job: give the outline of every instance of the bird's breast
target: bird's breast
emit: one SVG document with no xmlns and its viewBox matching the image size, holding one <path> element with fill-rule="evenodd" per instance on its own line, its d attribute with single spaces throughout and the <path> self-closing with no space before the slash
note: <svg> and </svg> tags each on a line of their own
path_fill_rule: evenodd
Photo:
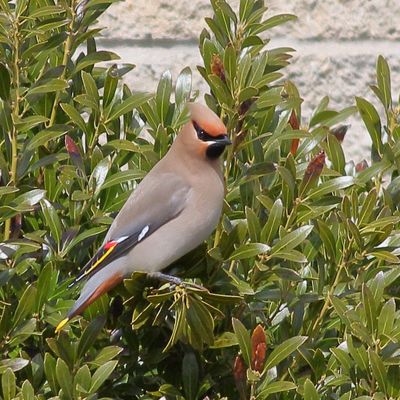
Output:
<svg viewBox="0 0 400 400">
<path fill-rule="evenodd" d="M 205 190 L 192 190 L 187 200 L 187 205 L 178 216 L 162 226 L 132 249 L 129 255 L 130 264 L 128 268 L 127 274 L 137 271 L 146 271 L 150 272 L 159 271 L 166 267 L 199 245 L 210 236 L 218 223 L 222 209 L 224 193 L 224 186 L 219 178 L 218 181 L 212 182 L 212 186 Z"/>
</svg>

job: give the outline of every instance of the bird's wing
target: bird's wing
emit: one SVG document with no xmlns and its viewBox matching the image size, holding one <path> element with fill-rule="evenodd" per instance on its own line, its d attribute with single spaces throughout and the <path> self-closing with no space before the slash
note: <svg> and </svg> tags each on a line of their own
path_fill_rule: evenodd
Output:
<svg viewBox="0 0 400 400">
<path fill-rule="evenodd" d="M 111 262 L 125 254 L 136 245 L 153 233 L 164 224 L 177 217 L 185 207 L 186 203 L 191 187 L 183 179 L 172 173 L 165 173 L 156 175 L 148 174 L 127 201 L 115 219 L 108 232 L 103 244 L 92 258 L 82 269 L 77 277 L 70 286 L 72 286 L 83 279 L 91 276 L 103 268 Z"/>
</svg>

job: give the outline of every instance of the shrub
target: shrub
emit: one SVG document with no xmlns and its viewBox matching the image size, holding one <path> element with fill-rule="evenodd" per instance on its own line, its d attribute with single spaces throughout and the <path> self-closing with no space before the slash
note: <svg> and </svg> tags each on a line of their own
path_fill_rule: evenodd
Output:
<svg viewBox="0 0 400 400">
<path fill-rule="evenodd" d="M 199 39 L 203 65 L 198 68 L 211 89 L 205 100 L 225 121 L 234 145 L 226 153 L 225 174 L 227 190 L 223 219 L 208 242 L 171 266 L 172 272 L 208 288 L 209 292 L 191 286 L 171 287 L 135 274 L 110 294 L 101 298 L 57 337 L 53 328 L 64 316 L 77 294 L 66 287 L 100 244 L 109 224 L 139 181 L 164 154 L 187 117 L 185 103 L 194 97 L 191 91 L 191 70 L 184 68 L 174 84 L 168 71 L 161 78 L 155 94 L 133 92 L 120 80 L 134 65 L 97 66 L 98 62 L 117 60 L 117 54 L 97 50 L 95 21 L 113 1 L 20 1 L 0 1 L 0 239 L 0 368 L 2 399 L 98 399 L 167 398 L 190 399 L 319 399 L 387 399 L 400 397 L 400 384 L 398 379 L 400 318 L 396 302 L 399 279 L 399 164 L 400 108 L 392 102 L 389 66 L 382 56 L 377 62 L 377 85 L 371 87 L 384 108 L 384 118 L 366 99 L 356 98 L 356 105 L 337 112 L 329 108 L 329 99 L 324 97 L 308 121 L 301 116 L 302 100 L 294 83 L 284 79 L 284 69 L 290 59 L 291 48 L 267 49 L 269 29 L 295 18 L 291 15 L 265 16 L 264 0 L 242 0 L 236 13 L 225 0 L 210 0 L 214 11 Z M 341 143 L 347 128 L 340 123 L 358 110 L 372 139 L 372 164 L 346 162 Z"/>
</svg>

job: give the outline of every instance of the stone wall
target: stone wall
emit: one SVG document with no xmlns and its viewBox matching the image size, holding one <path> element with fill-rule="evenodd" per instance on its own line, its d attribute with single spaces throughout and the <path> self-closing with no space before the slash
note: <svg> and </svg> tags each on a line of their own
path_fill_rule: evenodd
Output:
<svg viewBox="0 0 400 400">
<path fill-rule="evenodd" d="M 369 87 L 374 81 L 376 59 L 379 53 L 387 57 L 391 66 L 394 93 L 397 99 L 400 89 L 400 0 L 269 0 L 270 13 L 293 13 L 300 17 L 297 21 L 275 29 L 270 46 L 274 47 L 287 46 L 297 49 L 292 64 L 287 68 L 288 77 L 297 84 L 305 101 L 304 114 L 309 114 L 324 95 L 330 95 L 332 106 L 341 108 L 354 104 L 354 96 L 358 95 L 374 100 Z M 136 64 L 137 68 L 130 73 L 126 80 L 135 89 L 153 91 L 163 71 L 169 69 L 174 77 L 187 65 L 191 66 L 194 77 L 194 86 L 202 91 L 207 90 L 195 68 L 201 61 L 197 45 L 197 37 L 205 25 L 203 17 L 212 15 L 208 0 L 125 0 L 110 7 L 100 22 L 104 29 L 100 47 L 113 50 L 122 57 L 122 61 Z M 369 137 L 358 118 L 353 118 L 344 146 L 348 159 L 358 160 L 369 157 Z M 236 7 L 238 0 L 233 0 L 229 3 Z"/>
</svg>

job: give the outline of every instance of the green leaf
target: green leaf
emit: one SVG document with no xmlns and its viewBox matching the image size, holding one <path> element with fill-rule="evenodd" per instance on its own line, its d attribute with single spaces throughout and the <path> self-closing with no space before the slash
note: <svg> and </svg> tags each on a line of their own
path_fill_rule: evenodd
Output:
<svg viewBox="0 0 400 400">
<path fill-rule="evenodd" d="M 353 363 L 349 354 L 340 348 L 332 348 L 331 351 L 337 359 L 346 374 L 350 374 L 350 371 Z"/>
<path fill-rule="evenodd" d="M 276 243 L 271 249 L 270 255 L 279 254 L 281 251 L 288 252 L 293 249 L 306 240 L 306 239 L 313 230 L 313 225 L 305 225 L 291 232 L 286 235 Z"/>
<path fill-rule="evenodd" d="M 117 66 L 114 64 L 108 69 L 104 85 L 103 100 L 103 107 L 106 107 L 113 101 L 118 84 Z"/>
<path fill-rule="evenodd" d="M 95 372 L 92 377 L 92 380 L 89 392 L 93 394 L 94 393 L 98 390 L 101 386 L 109 377 L 116 367 L 118 363 L 117 361 L 109 361 L 99 367 Z"/>
<path fill-rule="evenodd" d="M 74 379 L 74 386 L 77 390 L 86 394 L 89 392 L 91 382 L 92 378 L 91 375 L 90 370 L 87 364 L 84 364 L 76 373 Z"/>
<path fill-rule="evenodd" d="M 163 126 L 166 122 L 166 118 L 169 110 L 170 104 L 170 98 L 172 90 L 172 79 L 170 71 L 165 71 L 162 75 L 158 85 L 155 100 L 156 98 L 156 103 L 157 113 Z"/>
<path fill-rule="evenodd" d="M 101 190 L 103 190 L 116 185 L 127 182 L 133 181 L 138 179 L 142 179 L 146 174 L 144 171 L 138 170 L 129 170 L 125 171 L 120 171 L 110 176 L 105 180 L 103 186 L 102 184 Z"/>
<path fill-rule="evenodd" d="M 326 119 L 324 122 L 324 126 L 331 127 L 340 123 L 344 121 L 353 115 L 357 112 L 357 108 L 355 106 L 351 106 L 342 110 L 335 115 L 331 117 Z"/>
<path fill-rule="evenodd" d="M 34 307 L 35 303 L 35 299 L 37 291 L 35 287 L 31 283 L 25 290 L 19 300 L 17 308 L 15 311 L 13 319 L 13 326 L 16 327 L 31 313 Z"/>
<path fill-rule="evenodd" d="M 2 196 L 13 193 L 17 192 L 20 190 L 16 187 L 12 186 L 8 186 L 6 187 L 0 187 L 0 196 Z"/>
<path fill-rule="evenodd" d="M 329 226 L 322 220 L 318 218 L 317 223 L 318 229 L 320 236 L 320 237 L 323 242 L 325 246 L 325 250 L 331 259 L 335 259 L 336 255 L 336 241 Z"/>
<path fill-rule="evenodd" d="M 94 194 L 97 195 L 100 191 L 106 179 L 110 166 L 110 162 L 108 158 L 105 158 L 99 162 L 95 167 L 93 170 L 89 180 L 89 184 L 94 187 Z"/>
<path fill-rule="evenodd" d="M 378 259 L 386 262 L 390 264 L 398 264 L 400 263 L 400 259 L 395 255 L 385 250 L 375 250 L 377 251 L 372 251 L 367 253 L 366 255 L 377 258 Z"/>
<path fill-rule="evenodd" d="M 390 216 L 386 217 L 378 218 L 376 220 L 369 223 L 363 227 L 360 231 L 363 235 L 364 234 L 368 232 L 372 232 L 373 233 L 378 230 L 385 227 L 390 224 L 396 224 L 400 222 L 400 217 L 398 216 Z"/>
<path fill-rule="evenodd" d="M 286 250 L 282 250 L 278 252 L 273 254 L 273 258 L 278 258 L 294 262 L 301 263 L 306 263 L 307 259 L 305 255 L 298 251 L 293 249 L 291 249 L 287 251 Z"/>
<path fill-rule="evenodd" d="M 252 12 L 255 0 L 241 0 L 240 3 L 239 14 L 241 22 L 242 21 L 246 21 L 249 15 L 251 15 L 251 11 Z"/>
<path fill-rule="evenodd" d="M 37 313 L 40 313 L 42 307 L 50 296 L 52 295 L 51 286 L 52 286 L 53 276 L 54 271 L 53 266 L 51 262 L 50 262 L 45 265 L 40 274 L 37 284 L 37 292 L 35 302 L 35 309 Z"/>
<path fill-rule="evenodd" d="M 189 102 L 192 85 L 192 73 L 190 67 L 185 67 L 180 73 L 176 81 L 175 90 L 175 101 L 178 106 L 182 106 L 186 104 L 187 100 Z"/>
<path fill-rule="evenodd" d="M 380 389 L 385 393 L 387 393 L 387 383 L 388 379 L 386 370 L 383 362 L 376 352 L 371 349 L 370 348 L 368 352 L 370 364 L 371 365 L 372 373 L 374 377 L 378 383 Z"/>
<path fill-rule="evenodd" d="M 66 399 L 71 400 L 73 400 L 74 396 L 73 395 L 73 381 L 71 373 L 67 365 L 63 359 L 59 358 L 57 361 L 56 366 L 56 375 L 57 381 L 62 390 L 64 395 Z"/>
<path fill-rule="evenodd" d="M 261 228 L 260 225 L 259 220 L 255 212 L 250 208 L 246 206 L 245 210 L 247 223 L 250 239 L 253 243 L 258 241 Z"/>
<path fill-rule="evenodd" d="M 367 129 L 370 135 L 373 145 L 377 152 L 381 155 L 383 147 L 382 140 L 382 130 L 380 118 L 378 113 L 375 108 L 371 103 L 364 99 L 356 96 L 356 101 L 357 107 Z"/>
<path fill-rule="evenodd" d="M 8 101 L 10 94 L 10 90 L 11 84 L 10 75 L 6 66 L 2 63 L 0 63 L 0 98 L 4 100 L 4 101 Z"/>
<path fill-rule="evenodd" d="M 103 146 L 109 146 L 113 148 L 113 149 L 131 152 L 136 153 L 141 153 L 143 150 L 140 146 L 130 141 L 122 139 L 117 139 L 108 142 Z"/>
<path fill-rule="evenodd" d="M 372 214 L 376 205 L 377 197 L 377 193 L 375 188 L 368 193 L 368 194 L 364 201 L 363 205 L 359 214 L 359 225 L 361 225 L 369 222 Z"/>
<path fill-rule="evenodd" d="M 255 29 L 252 33 L 254 34 L 258 34 L 279 25 L 284 24 L 290 21 L 293 21 L 297 19 L 297 16 L 290 14 L 279 14 L 269 18 L 260 24 L 260 26 Z"/>
<path fill-rule="evenodd" d="M 328 157 L 332 163 L 335 170 L 339 172 L 343 175 L 345 174 L 345 158 L 343 150 L 341 145 L 337 139 L 332 133 L 327 136 L 327 153 Z"/>
<path fill-rule="evenodd" d="M 386 110 L 390 107 L 392 103 L 391 90 L 391 82 L 390 69 L 388 64 L 385 58 L 380 55 L 377 62 L 377 79 L 378 87 L 383 96 L 382 99 L 382 103 Z"/>
<path fill-rule="evenodd" d="M 92 321 L 86 328 L 83 333 L 79 341 L 78 348 L 78 358 L 82 358 L 84 355 L 94 343 L 98 335 L 103 328 L 106 322 L 104 317 L 100 316 Z"/>
<path fill-rule="evenodd" d="M 182 363 L 182 378 L 185 396 L 186 399 L 191 400 L 196 400 L 197 398 L 198 387 L 199 379 L 199 368 L 198 363 L 196 357 L 194 353 L 190 352 L 191 353 L 185 353 Z"/>
<path fill-rule="evenodd" d="M 233 83 L 236 76 L 237 65 L 236 64 L 236 50 L 232 46 L 228 47 L 227 47 L 224 53 L 224 59 L 223 63 L 225 72 L 233 87 Z"/>
<path fill-rule="evenodd" d="M 288 339 L 276 347 L 268 357 L 265 363 L 264 368 L 264 372 L 265 372 L 272 368 L 276 366 L 282 361 L 299 348 L 308 338 L 304 336 L 296 336 Z"/>
<path fill-rule="evenodd" d="M 47 122 L 49 119 L 46 117 L 39 115 L 32 115 L 34 116 L 29 116 L 25 118 L 20 120 L 15 124 L 19 132 L 22 133 L 27 131 L 40 124 Z"/>
<path fill-rule="evenodd" d="M 114 358 L 118 355 L 123 351 L 123 348 L 116 346 L 108 346 L 106 347 L 101 349 L 94 360 L 92 362 L 94 365 L 99 366 L 104 364 L 104 363 L 109 361 Z"/>
<path fill-rule="evenodd" d="M 65 9 L 59 6 L 55 6 L 51 5 L 52 6 L 42 6 L 35 9 L 29 13 L 29 18 L 37 18 L 46 17 L 51 15 L 65 13 Z"/>
<path fill-rule="evenodd" d="M 285 381 L 275 381 L 277 382 L 272 382 L 267 384 L 266 386 L 262 385 L 262 390 L 257 394 L 256 399 L 259 400 L 263 400 L 268 398 L 271 394 L 285 392 L 290 390 L 294 390 L 298 387 L 293 382 Z"/>
<path fill-rule="evenodd" d="M 49 140 L 54 140 L 64 135 L 72 129 L 72 127 L 68 125 L 55 125 L 51 127 L 41 131 L 34 136 L 27 144 L 27 150 L 34 150 L 38 147 L 46 144 Z"/>
<path fill-rule="evenodd" d="M 86 94 L 91 98 L 93 99 L 97 106 L 97 109 L 99 106 L 99 101 L 100 97 L 98 91 L 95 80 L 94 79 L 90 74 L 84 71 L 83 70 L 81 74 Z"/>
<path fill-rule="evenodd" d="M 191 300 L 186 313 L 186 318 L 189 325 L 192 333 L 192 338 L 196 341 L 190 343 L 196 348 L 202 349 L 202 342 L 212 345 L 214 341 L 213 331 L 214 329 L 214 322 L 212 317 L 209 311 L 201 301 L 195 300 Z"/>
<path fill-rule="evenodd" d="M 55 209 L 51 203 L 46 199 L 41 200 L 41 206 L 42 210 L 46 223 L 47 227 L 49 227 L 52 236 L 56 243 L 59 245 L 61 241 L 62 231 L 62 226 L 61 221 Z"/>
<path fill-rule="evenodd" d="M 0 361 L 0 375 L 3 374 L 9 367 L 13 372 L 19 371 L 28 365 L 30 362 L 29 360 L 21 358 L 14 358 L 10 359 L 4 359 Z"/>
<path fill-rule="evenodd" d="M 50 387 L 53 394 L 57 394 L 58 390 L 58 387 L 56 375 L 56 361 L 49 353 L 45 353 L 44 362 L 44 370 L 47 381 Z"/>
<path fill-rule="evenodd" d="M 95 100 L 94 98 L 86 94 L 81 94 L 74 97 L 74 101 L 96 112 L 99 112 L 99 105 Z"/>
<path fill-rule="evenodd" d="M 317 187 L 311 190 L 307 197 L 308 199 L 317 198 L 321 197 L 327 194 L 352 186 L 355 182 L 354 178 L 350 176 L 340 177 L 331 179 L 321 184 Z"/>
<path fill-rule="evenodd" d="M 43 83 L 33 87 L 27 92 L 26 96 L 30 96 L 39 94 L 43 94 L 52 92 L 61 91 L 66 89 L 70 86 L 69 85 L 67 81 L 62 79 L 50 79 Z"/>
<path fill-rule="evenodd" d="M 110 114 L 105 122 L 107 123 L 116 119 L 125 114 L 129 113 L 134 109 L 139 107 L 152 97 L 152 95 L 138 92 L 133 94 L 127 98 L 119 104 L 113 107 Z"/>
<path fill-rule="evenodd" d="M 396 305 L 394 300 L 395 299 L 391 298 L 384 304 L 381 310 L 378 320 L 378 333 L 382 335 L 388 335 L 392 331 L 395 320 Z"/>
<path fill-rule="evenodd" d="M 242 323 L 236 318 L 232 318 L 232 323 L 234 332 L 237 338 L 238 343 L 243 357 L 246 364 L 249 368 L 251 365 L 251 343 L 250 334 Z"/>
<path fill-rule="evenodd" d="M 271 249 L 268 245 L 261 243 L 249 243 L 241 245 L 236 249 L 235 249 L 228 259 L 228 261 L 231 260 L 238 260 L 250 258 L 254 257 L 257 255 L 262 254 L 267 252 Z"/>
<path fill-rule="evenodd" d="M 271 244 L 281 224 L 283 212 L 284 211 L 283 206 L 281 199 L 277 199 L 273 205 L 270 211 L 268 219 L 261 232 L 261 241 L 266 243 Z"/>
<path fill-rule="evenodd" d="M 73 73 L 77 73 L 83 69 L 89 66 L 91 66 L 100 62 L 115 60 L 120 59 L 120 57 L 116 54 L 112 52 L 108 51 L 99 51 L 91 53 L 90 53 L 79 60 Z"/>
<path fill-rule="evenodd" d="M 1 380 L 2 384 L 3 400 L 13 400 L 16 394 L 16 378 L 14 373 L 11 368 L 8 368 L 3 374 Z"/>
<path fill-rule="evenodd" d="M 86 128 L 87 130 L 86 124 L 83 119 L 79 112 L 76 109 L 76 108 L 69 104 L 65 103 L 60 103 L 61 107 L 68 116 L 70 119 L 81 131 L 86 133 Z"/>
<path fill-rule="evenodd" d="M 374 334 L 375 332 L 377 320 L 377 314 L 375 301 L 373 296 L 369 288 L 365 285 L 363 285 L 362 290 L 362 303 L 364 308 L 364 312 L 366 317 L 367 325 L 368 326 L 371 333 Z"/>
<path fill-rule="evenodd" d="M 318 400 L 321 398 L 318 393 L 315 387 L 311 381 L 307 378 L 304 384 L 304 392 L 303 396 L 304 400 Z"/>
<path fill-rule="evenodd" d="M 34 393 L 34 389 L 32 385 L 29 381 L 30 380 L 25 380 L 23 384 L 21 389 L 22 395 L 23 400 L 34 400 L 35 398 Z"/>
<path fill-rule="evenodd" d="M 66 254 L 67 253 L 78 244 L 85 240 L 89 238 L 96 237 L 108 229 L 109 228 L 105 226 L 101 226 L 99 227 L 94 227 L 84 231 L 77 236 L 70 242 L 65 250 Z"/>
</svg>

